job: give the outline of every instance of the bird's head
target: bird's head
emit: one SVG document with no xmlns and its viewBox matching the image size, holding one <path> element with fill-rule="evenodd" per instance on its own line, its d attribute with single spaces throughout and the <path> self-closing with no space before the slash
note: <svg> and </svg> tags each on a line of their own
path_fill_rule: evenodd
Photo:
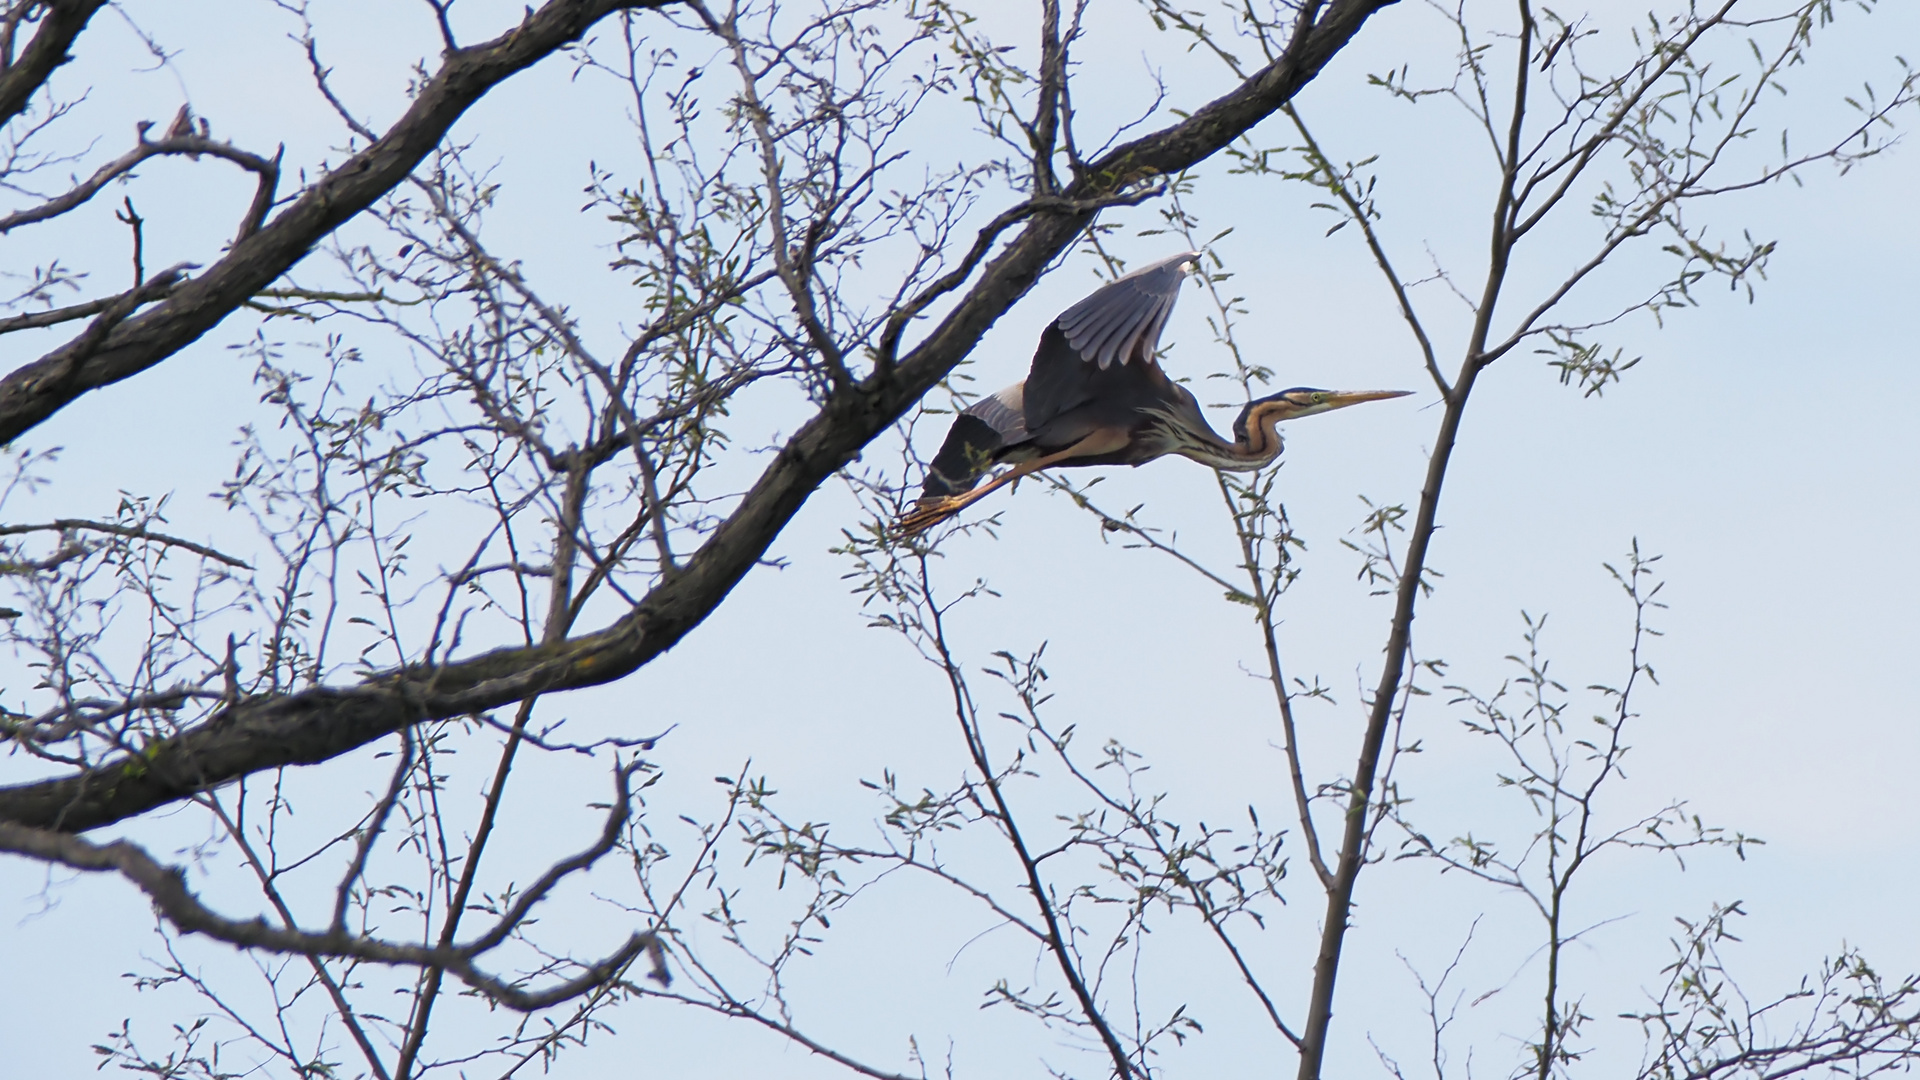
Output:
<svg viewBox="0 0 1920 1080">
<path fill-rule="evenodd" d="M 1274 423 L 1326 412 L 1365 402 L 1395 398 L 1408 395 L 1411 391 L 1330 391 L 1313 388 L 1297 387 L 1254 400 L 1243 409 L 1233 425 L 1234 436 L 1244 443 L 1253 425 L 1263 425 L 1270 420 Z"/>
</svg>

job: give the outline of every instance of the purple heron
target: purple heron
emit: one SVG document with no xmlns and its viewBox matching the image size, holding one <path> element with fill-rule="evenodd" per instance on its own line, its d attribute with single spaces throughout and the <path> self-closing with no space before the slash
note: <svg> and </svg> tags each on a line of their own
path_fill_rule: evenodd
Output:
<svg viewBox="0 0 1920 1080">
<path fill-rule="evenodd" d="M 1195 268 L 1200 252 L 1185 252 L 1115 279 L 1065 311 L 1044 329 L 1027 379 L 973 403 L 956 418 L 925 479 L 922 496 L 896 522 L 901 534 L 912 536 L 950 518 L 998 488 L 1045 468 L 1127 464 L 1136 466 L 1173 453 L 1222 470 L 1250 470 L 1269 464 L 1282 450 L 1277 423 L 1365 402 L 1404 396 L 1409 391 L 1331 391 L 1294 387 L 1247 403 L 1234 423 L 1232 442 L 1222 438 L 1209 426 L 1194 395 L 1168 377 L 1155 358 L 1160 336 L 1187 274 Z M 980 478 L 1002 463 L 1015 466 L 980 487 Z"/>
</svg>

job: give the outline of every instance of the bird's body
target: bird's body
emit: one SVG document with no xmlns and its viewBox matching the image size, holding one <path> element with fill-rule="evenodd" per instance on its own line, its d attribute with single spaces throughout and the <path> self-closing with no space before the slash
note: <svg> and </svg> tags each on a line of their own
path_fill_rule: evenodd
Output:
<svg viewBox="0 0 1920 1080">
<path fill-rule="evenodd" d="M 1280 453 L 1279 421 L 1366 401 L 1401 396 L 1399 391 L 1331 392 L 1299 387 L 1249 402 L 1234 424 L 1235 441 L 1224 440 L 1209 426 L 1194 395 L 1168 377 L 1155 358 L 1159 337 L 1197 252 L 1188 252 L 1150 265 L 1109 283 L 1063 313 L 1044 329 L 1028 378 L 977 402 L 958 416 L 929 469 L 921 499 L 899 520 L 900 529 L 909 536 L 947 519 L 1000 486 L 1043 468 L 1124 464 L 1136 466 L 1173 453 L 1217 468 L 1247 470 L 1268 464 Z M 981 477 L 1001 463 L 1016 467 L 977 490 Z"/>
</svg>

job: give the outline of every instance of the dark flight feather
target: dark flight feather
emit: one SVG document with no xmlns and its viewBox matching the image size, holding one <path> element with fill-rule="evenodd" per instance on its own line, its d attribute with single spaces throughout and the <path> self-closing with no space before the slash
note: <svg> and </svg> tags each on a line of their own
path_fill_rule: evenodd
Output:
<svg viewBox="0 0 1920 1080">
<path fill-rule="evenodd" d="M 1125 364 L 1137 358 L 1152 359 L 1160 333 L 1177 299 L 1189 265 L 1199 257 L 1198 252 L 1185 252 L 1149 265 L 1113 281 L 1064 311 L 1056 321 L 1070 347 L 1084 360 L 1104 370 L 1116 363 Z"/>
<path fill-rule="evenodd" d="M 979 400 L 959 415 L 929 468 L 922 498 L 934 498 L 968 492 L 1000 461 L 1015 460 L 1030 445 L 1069 446 L 1098 427 L 1138 422 L 1130 410 L 1116 417 L 1088 407 L 1102 401 L 1156 400 L 1176 390 L 1154 359 L 1160 335 L 1179 296 L 1179 288 L 1198 252 L 1186 252 L 1151 264 L 1107 284 L 1068 309 L 1045 327 L 1026 380 Z"/>
</svg>

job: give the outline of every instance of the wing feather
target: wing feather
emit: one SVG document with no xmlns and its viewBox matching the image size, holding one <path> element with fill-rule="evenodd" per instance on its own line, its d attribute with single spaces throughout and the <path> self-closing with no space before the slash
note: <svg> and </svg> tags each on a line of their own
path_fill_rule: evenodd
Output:
<svg viewBox="0 0 1920 1080">
<path fill-rule="evenodd" d="M 1177 300 L 1181 283 L 1198 252 L 1186 252 L 1150 265 L 1106 285 L 1067 310 L 1043 331 L 1024 389 L 1022 409 L 1025 432 L 1034 433 L 1062 415 L 1089 404 L 1118 391 L 1121 384 L 1131 387 L 1139 380 L 1129 377 L 1129 367 L 1147 368 L 1164 382 L 1153 359 L 1161 333 Z"/>
<path fill-rule="evenodd" d="M 925 478 L 922 498 L 946 497 L 972 490 L 987 471 L 1032 440 L 1045 444 L 1073 442 L 1098 425 L 1133 422 L 1125 402 L 1160 397 L 1171 385 L 1153 358 L 1189 267 L 1200 253 L 1185 252 L 1149 265 L 1105 285 L 1058 316 L 1043 332 L 1027 380 L 976 401 L 955 419 Z M 1105 400 L 1123 411 L 1116 419 L 1095 406 Z"/>
<path fill-rule="evenodd" d="M 1015 384 L 979 400 L 956 416 L 940 450 L 930 464 L 924 482 L 922 498 L 936 498 L 964 493 L 976 486 L 982 476 L 992 469 L 998 454 L 1008 446 L 1025 441 L 1028 435 L 1023 416 L 1024 384 Z"/>
<path fill-rule="evenodd" d="M 1152 358 L 1161 331 L 1179 295 L 1179 287 L 1199 252 L 1185 252 L 1147 266 L 1111 282 L 1063 312 L 1056 320 L 1068 343 L 1080 358 L 1105 370 L 1116 362 L 1124 364 L 1137 357 Z"/>
<path fill-rule="evenodd" d="M 1017 383 L 977 401 L 966 409 L 966 413 L 977 417 L 989 424 L 1001 437 L 1005 444 L 1018 443 L 1027 437 L 1024 415 L 1024 383 Z"/>
</svg>

